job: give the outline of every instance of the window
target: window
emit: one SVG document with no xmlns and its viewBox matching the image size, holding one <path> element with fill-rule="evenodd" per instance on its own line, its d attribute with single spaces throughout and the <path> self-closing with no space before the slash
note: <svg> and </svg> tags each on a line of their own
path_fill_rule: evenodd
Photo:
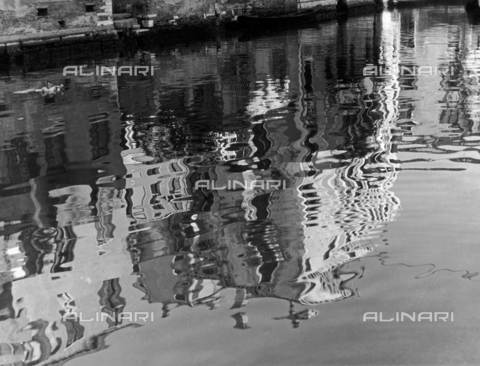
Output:
<svg viewBox="0 0 480 366">
<path fill-rule="evenodd" d="M 86 9 L 85 11 L 88 13 L 89 12 L 95 12 L 95 5 L 91 4 L 86 5 L 88 4 L 85 5 Z"/>
<path fill-rule="evenodd" d="M 48 14 L 48 8 L 37 8 L 37 16 L 47 16 Z"/>
</svg>

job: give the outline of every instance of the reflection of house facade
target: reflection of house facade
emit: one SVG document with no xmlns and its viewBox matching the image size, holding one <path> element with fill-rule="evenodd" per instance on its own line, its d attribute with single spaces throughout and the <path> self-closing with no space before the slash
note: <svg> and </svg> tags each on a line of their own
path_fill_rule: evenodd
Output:
<svg viewBox="0 0 480 366">
<path fill-rule="evenodd" d="M 0 261 L 1 301 L 1 355 L 12 363 L 22 362 L 34 364 L 63 357 L 96 348 L 92 341 L 109 327 L 108 323 L 88 322 L 61 318 L 68 312 L 77 309 L 87 319 L 98 312 L 109 311 L 120 305 L 113 299 L 122 288 L 122 297 L 130 291 L 136 292 L 129 281 L 121 277 L 131 269 L 130 254 L 125 247 L 111 239 L 126 236 L 127 224 L 117 210 L 123 205 L 120 183 L 113 187 L 111 177 L 124 171 L 118 143 L 121 127 L 117 122 L 119 116 L 114 101 L 117 93 L 116 78 L 108 77 L 99 80 L 94 77 L 50 80 L 65 85 L 65 91 L 47 99 L 34 91 L 42 86 L 42 80 L 7 84 L 3 89 L 4 99 L 15 123 L 10 132 L 2 136 L 5 141 L 19 141 L 3 152 L 8 159 L 3 159 L 2 205 L 17 207 L 10 215 L 8 210 L 2 210 L 2 248 L 6 249 Z M 20 166 L 23 176 L 16 173 L 17 167 L 10 163 L 14 161 L 26 162 L 24 167 Z M 21 138 L 14 137 L 20 133 Z"/>
<path fill-rule="evenodd" d="M 335 124 L 370 125 L 373 133 L 356 135 L 346 131 L 343 140 L 337 142 L 340 148 L 350 140 L 365 147 L 364 155 L 353 158 L 319 154 L 307 147 L 309 141 L 321 141 L 319 134 L 329 128 L 327 120 L 315 130 L 310 127 L 320 124 L 313 119 L 320 118 L 325 106 L 312 104 L 311 99 L 324 76 L 315 63 L 327 65 L 327 60 L 313 56 L 318 40 L 314 33 L 302 33 L 301 42 L 295 46 L 285 43 L 281 37 L 271 39 L 270 49 L 260 49 L 261 57 L 254 57 L 256 64 L 256 80 L 267 78 L 265 82 L 256 84 L 258 90 L 245 109 L 256 129 L 261 128 L 265 131 L 263 140 L 244 139 L 240 141 L 232 133 L 216 152 L 220 165 L 197 168 L 189 180 L 193 186 L 196 180 L 211 179 L 217 187 L 227 186 L 229 181 L 246 181 L 258 179 L 281 179 L 287 182 L 286 190 L 206 190 L 193 192 L 192 201 L 193 212 L 181 217 L 172 217 L 168 226 L 172 240 L 169 248 L 160 252 L 144 246 L 139 266 L 139 288 L 143 288 L 150 302 L 174 303 L 194 305 L 203 303 L 213 307 L 222 287 L 243 288 L 245 298 L 271 296 L 311 305 L 354 295 L 345 285 L 356 273 L 341 270 L 341 266 L 366 254 L 375 248 L 371 242 L 386 223 L 394 219 L 400 204 L 390 190 L 396 176 L 396 168 L 391 162 L 391 123 L 382 124 L 392 99 L 371 106 L 372 111 L 366 109 L 363 99 L 367 90 L 351 93 L 352 97 L 342 102 L 340 90 L 334 110 L 349 108 L 352 103 L 360 107 L 352 116 L 346 114 L 343 121 L 337 120 Z M 287 67 L 272 71 L 269 60 L 280 55 L 277 49 L 282 49 L 285 60 L 276 60 Z M 373 98 L 384 91 L 381 87 L 368 90 Z M 290 90 L 299 94 L 298 99 L 288 99 Z M 268 78 L 275 73 L 276 83 L 272 84 Z M 296 113 L 282 113 L 289 106 Z M 369 202 L 368 208 L 359 204 L 359 200 Z M 165 281 L 160 280 L 160 269 L 164 271 Z M 288 74 L 288 82 L 283 81 Z"/>
<path fill-rule="evenodd" d="M 136 149 L 134 151 L 128 150 L 123 153 L 127 169 L 127 175 L 125 187 L 126 191 L 126 199 L 128 203 L 127 211 L 132 217 L 135 223 L 149 222 L 156 220 L 161 220 L 175 213 L 180 212 L 188 211 L 190 206 L 189 201 L 183 199 L 189 196 L 187 184 L 187 179 L 189 172 L 188 168 L 181 159 L 168 161 L 163 163 L 145 165 L 140 163 L 134 164 L 129 164 L 127 160 L 141 159 L 146 156 Z"/>
<path fill-rule="evenodd" d="M 334 141 L 323 139 L 337 126 L 342 126 L 359 114 L 331 117 L 352 102 L 362 107 L 358 93 L 340 104 L 334 89 L 325 91 L 322 84 L 335 81 L 338 65 L 318 50 L 323 47 L 334 51 L 336 42 L 358 42 L 336 37 L 337 24 L 323 26 L 321 33 L 301 30 L 298 44 L 279 36 L 272 37 L 269 48 L 256 48 L 256 42 L 246 43 L 223 64 L 221 74 L 214 55 L 208 53 L 196 58 L 179 57 L 180 61 L 217 75 L 213 80 L 199 80 L 190 87 L 153 99 L 151 91 L 163 84 L 176 85 L 170 74 L 139 81 L 119 77 L 99 86 L 95 80 L 73 81 L 65 94 L 67 109 L 51 116 L 33 119 L 35 111 L 26 107 L 25 125 L 30 144 L 41 146 L 37 173 L 19 174 L 4 184 L 26 184 L 33 189 L 25 194 L 37 226 L 11 232 L 5 242 L 7 255 L 1 272 L 21 280 L 5 286 L 5 321 L 1 322 L 6 335 L 2 341 L 11 346 L 17 361 L 25 355 L 33 363 L 47 359 L 54 360 L 95 348 L 91 338 L 127 323 L 62 320 L 63 315 L 80 311 L 88 319 L 100 311 L 111 316 L 133 308 L 144 291 L 149 302 L 162 302 L 167 309 L 170 303 L 215 306 L 222 288 L 235 286 L 244 297 L 273 296 L 309 304 L 338 299 L 352 295 L 343 285 L 351 276 L 337 270 L 341 265 L 366 253 L 370 247 L 358 244 L 379 222 L 390 220 L 388 214 L 377 219 L 355 212 L 355 206 L 347 197 L 348 184 L 358 184 L 357 190 L 366 195 L 371 186 L 360 186 L 367 178 L 349 174 L 347 170 L 363 163 L 359 159 L 350 164 L 335 157 L 331 166 L 323 161 L 316 163 L 318 146 L 340 145 L 353 138 L 340 128 L 341 137 Z M 249 181 L 265 179 L 286 181 L 286 189 L 274 190 L 249 189 L 235 191 L 193 190 L 194 183 L 201 179 L 210 179 L 221 185 L 229 180 Z M 343 220 L 335 211 L 351 209 L 357 225 L 344 230 L 337 224 Z M 199 115 L 208 127 L 196 132 L 189 120 L 189 112 Z M 22 161 L 35 158 L 17 147 Z M 253 99 L 250 94 L 250 80 L 258 80 Z M 41 130 L 34 123 L 44 123 L 45 136 L 33 132 Z M 353 52 L 352 57 L 363 57 L 366 47 Z M 323 91 L 327 98 L 316 100 L 315 94 Z M 352 139 L 361 145 L 366 134 Z M 318 221 L 328 228 L 308 226 Z M 319 210 L 317 200 L 329 209 Z M 137 277 L 131 277 L 132 263 Z M 322 260 L 329 251 L 331 260 Z M 222 84 L 226 92 L 219 98 Z M 312 242 L 312 236 L 323 238 Z M 116 112 L 120 104 L 123 114 Z"/>
<path fill-rule="evenodd" d="M 390 83 L 390 95 L 399 95 L 392 110 L 397 110 L 398 120 L 402 130 L 420 137 L 403 143 L 399 137 L 397 143 L 399 158 L 402 162 L 411 160 L 410 153 L 414 153 L 416 161 L 405 165 L 402 169 L 409 169 L 412 164 L 416 164 L 415 169 L 425 169 L 427 161 L 430 169 L 449 169 L 447 155 L 454 159 L 457 153 L 464 163 L 475 163 L 479 160 L 475 155 L 467 151 L 460 153 L 459 149 L 470 143 L 468 139 L 476 139 L 467 135 L 479 133 L 479 117 L 475 107 L 478 103 L 478 72 L 475 68 L 477 55 L 477 42 L 464 10 L 460 7 L 447 7 L 448 11 L 433 16 L 443 21 L 451 23 L 450 27 L 433 26 L 422 20 L 426 13 L 431 14 L 431 9 L 419 8 L 383 13 L 383 30 L 382 39 L 384 52 L 380 64 L 393 70 L 388 77 L 374 77 L 373 84 Z M 419 90 L 424 91 L 424 97 L 419 100 L 415 93 Z M 432 42 L 432 37 L 449 40 L 447 42 Z M 439 157 L 438 161 L 432 162 L 432 158 L 437 153 Z M 415 53 L 414 63 L 409 53 Z M 437 145 L 448 145 L 456 147 L 440 147 Z M 403 32 L 408 27 L 409 33 Z M 423 64 L 416 64 L 420 59 Z M 409 69 L 402 71 L 402 66 Z"/>
</svg>

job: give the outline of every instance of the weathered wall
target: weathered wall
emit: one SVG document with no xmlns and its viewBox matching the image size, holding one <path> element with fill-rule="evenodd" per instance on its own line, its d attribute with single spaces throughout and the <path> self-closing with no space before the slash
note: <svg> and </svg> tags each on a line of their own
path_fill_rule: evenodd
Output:
<svg viewBox="0 0 480 366">
<path fill-rule="evenodd" d="M 207 0 L 203 1 L 193 0 L 149 0 L 149 4 L 150 12 L 158 14 L 159 19 L 171 19 L 174 15 L 182 17 L 195 16 L 214 15 L 216 10 L 219 13 L 224 11 L 230 14 L 234 12 L 235 15 L 241 14 L 248 6 L 253 14 L 271 15 L 274 14 L 283 14 L 297 11 L 297 0 L 254 0 Z M 324 7 L 326 11 L 336 10 L 337 0 L 300 0 L 298 7 L 303 9 L 318 6 Z M 129 1 L 127 0 L 113 0 L 116 1 Z M 375 0 L 366 0 L 370 2 Z"/>
<path fill-rule="evenodd" d="M 53 31 L 75 28 L 82 28 L 109 24 L 108 14 L 111 14 L 111 0 L 53 0 L 6 0 L 0 2 L 0 35 L 3 36 Z M 38 16 L 37 11 L 38 8 L 46 8 L 49 13 L 45 16 Z M 94 12 L 87 12 L 86 5 L 94 5 Z M 65 24 L 59 24 L 62 20 Z"/>
<path fill-rule="evenodd" d="M 323 7 L 326 11 L 335 10 L 337 5 L 338 0 L 299 0 L 299 8 L 302 9 L 306 9 L 314 7 L 319 6 Z"/>
<path fill-rule="evenodd" d="M 250 7 L 253 14 L 283 14 L 296 11 L 297 7 L 303 9 L 311 8 L 317 6 L 324 7 L 325 11 L 332 11 L 336 10 L 338 5 L 343 3 L 343 9 L 356 8 L 364 6 L 372 6 L 382 4 L 385 0 L 285 0 L 217 0 L 207 0 L 203 1 L 193 0 L 149 0 L 149 4 L 150 12 L 158 14 L 159 19 L 172 19 L 175 15 L 180 17 L 197 16 L 203 17 L 204 14 L 211 15 L 224 11 L 230 14 L 233 10 L 236 15 L 241 14 L 246 7 Z M 129 1 L 127 0 L 113 0 L 116 1 Z"/>
<path fill-rule="evenodd" d="M 149 0 L 148 5 L 149 13 L 153 13 L 158 15 L 158 19 L 162 20 L 167 19 L 171 19 L 175 16 L 184 17 L 198 17 L 202 18 L 206 15 L 214 16 L 216 11 L 218 13 L 225 11 L 231 13 L 232 9 L 237 14 L 242 12 L 253 1 L 229 0 L 206 0 L 202 1 L 194 0 Z M 292 0 L 272 0 L 276 2 L 282 1 L 283 2 Z M 114 0 L 115 5 L 116 0 Z"/>
</svg>

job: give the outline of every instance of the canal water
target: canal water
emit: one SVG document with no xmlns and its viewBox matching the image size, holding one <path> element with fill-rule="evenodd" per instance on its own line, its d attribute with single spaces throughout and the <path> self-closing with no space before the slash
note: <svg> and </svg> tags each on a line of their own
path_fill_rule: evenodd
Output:
<svg viewBox="0 0 480 366">
<path fill-rule="evenodd" d="M 62 75 L 62 68 L 5 75 L 0 80 L 1 149 L 0 154 L 0 285 L 0 364 L 10 365 L 300 365 L 477 365 L 480 360 L 478 344 L 480 285 L 479 217 L 480 205 L 480 29 L 461 6 L 404 8 L 286 31 L 250 32 L 213 42 L 141 51 L 131 57 L 81 61 L 85 75 Z M 142 75 L 95 75 L 95 66 L 153 66 L 153 73 Z"/>
</svg>

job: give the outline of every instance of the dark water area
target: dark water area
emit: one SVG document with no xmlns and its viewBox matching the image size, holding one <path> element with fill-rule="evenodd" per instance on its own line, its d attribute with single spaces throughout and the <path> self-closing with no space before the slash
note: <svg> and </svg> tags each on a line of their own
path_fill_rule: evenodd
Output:
<svg viewBox="0 0 480 366">
<path fill-rule="evenodd" d="M 433 5 L 323 22 L 311 28 L 247 34 L 218 41 L 140 51 L 133 56 L 84 62 L 88 73 L 98 66 L 153 65 L 153 75 L 119 75 L 63 76 L 61 68 L 0 77 L 0 249 L 0 364 L 5 365 L 258 365 L 476 365 L 480 360 L 478 344 L 479 259 L 480 163 L 480 29 L 462 6 Z"/>
</svg>

